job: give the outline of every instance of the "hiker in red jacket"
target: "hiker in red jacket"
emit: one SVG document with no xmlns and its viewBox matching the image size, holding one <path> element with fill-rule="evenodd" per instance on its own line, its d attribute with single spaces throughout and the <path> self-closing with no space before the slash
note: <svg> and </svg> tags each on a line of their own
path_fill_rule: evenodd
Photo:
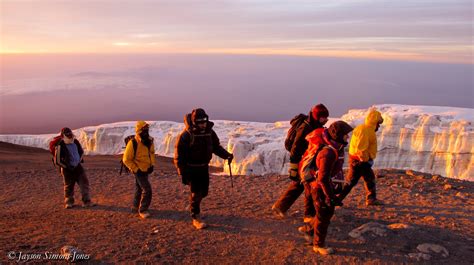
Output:
<svg viewBox="0 0 474 265">
<path fill-rule="evenodd" d="M 310 142 L 310 146 L 304 156 L 299 171 L 301 179 L 305 187 L 305 197 L 310 197 L 316 214 L 310 224 L 311 229 L 306 231 L 309 235 L 313 234 L 313 250 L 317 253 L 324 255 L 333 254 L 334 250 L 325 246 L 325 241 L 328 227 L 336 206 L 342 206 L 341 201 L 336 197 L 335 184 L 332 179 L 341 173 L 344 160 L 344 148 L 348 143 L 349 134 L 353 129 L 350 125 L 343 121 L 338 121 L 331 124 L 329 128 L 325 129 L 321 132 L 316 131 L 307 138 Z"/>
</svg>

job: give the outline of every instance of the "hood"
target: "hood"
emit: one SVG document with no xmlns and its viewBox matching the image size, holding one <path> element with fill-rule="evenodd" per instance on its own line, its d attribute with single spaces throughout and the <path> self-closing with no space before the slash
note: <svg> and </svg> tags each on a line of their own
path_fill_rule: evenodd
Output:
<svg viewBox="0 0 474 265">
<path fill-rule="evenodd" d="M 331 124 L 328 129 L 328 132 L 331 138 L 332 139 L 340 143 L 344 143 L 343 137 L 348 134 L 353 130 L 352 126 L 343 121 L 336 121 Z"/>
<path fill-rule="evenodd" d="M 209 117 L 204 110 L 205 109 L 199 108 L 195 109 L 193 109 L 191 113 L 191 120 L 195 125 L 196 121 L 209 121 Z"/>
<path fill-rule="evenodd" d="M 318 145 L 324 143 L 323 136 L 323 134 L 324 128 L 319 128 L 315 130 L 314 130 L 305 137 L 305 138 L 311 146 L 312 145 Z"/>
<path fill-rule="evenodd" d="M 309 112 L 307 120 L 312 127 L 315 128 L 315 127 L 319 128 L 325 126 L 318 121 L 320 120 L 317 120 L 313 117 L 312 112 Z"/>
<path fill-rule="evenodd" d="M 184 116 L 185 131 L 186 130 L 191 132 L 197 128 L 193 125 L 192 118 L 192 113 L 189 113 Z M 213 128 L 214 124 L 213 122 L 208 121 L 207 124 L 206 131 L 210 130 Z"/>
<path fill-rule="evenodd" d="M 145 127 L 150 126 L 144 121 L 137 121 L 135 129 L 136 133 L 139 134 L 142 130 Z"/>
<path fill-rule="evenodd" d="M 376 127 L 377 123 L 383 123 L 383 119 L 381 113 L 375 109 L 371 109 L 367 115 L 365 121 L 365 123 L 367 126 Z"/>
</svg>

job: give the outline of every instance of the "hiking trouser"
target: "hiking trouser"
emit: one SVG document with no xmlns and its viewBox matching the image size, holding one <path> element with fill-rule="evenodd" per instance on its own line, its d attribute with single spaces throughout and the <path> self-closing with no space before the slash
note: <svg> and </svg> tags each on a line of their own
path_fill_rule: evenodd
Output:
<svg viewBox="0 0 474 265">
<path fill-rule="evenodd" d="M 135 173 L 135 180 L 136 180 L 134 200 L 133 203 L 133 207 L 140 210 L 139 211 L 139 212 L 143 212 L 148 210 L 151 203 L 152 197 L 152 190 L 151 185 L 148 178 L 149 174 L 144 172 L 138 171 L 140 172 Z"/>
<path fill-rule="evenodd" d="M 288 210 L 305 190 L 304 185 L 298 181 L 291 181 L 290 185 L 289 185 L 284 193 L 280 197 L 274 205 L 277 208 L 285 214 Z M 313 207 L 311 196 L 306 196 L 305 194 L 304 199 L 304 217 L 311 217 L 315 215 L 314 206 Z"/>
<path fill-rule="evenodd" d="M 190 181 L 190 189 L 191 193 L 190 198 L 190 206 L 191 216 L 194 220 L 200 213 L 200 206 L 202 199 L 208 195 L 209 185 L 209 170 L 208 166 L 201 166 L 197 167 L 189 167 L 190 173 L 189 171 Z"/>
<path fill-rule="evenodd" d="M 313 244 L 314 246 L 323 247 L 325 246 L 325 241 L 327 234 L 328 229 L 331 219 L 334 214 L 335 208 L 334 206 L 327 206 L 319 204 L 320 205 L 316 205 L 316 214 L 312 221 L 312 226 L 314 230 L 313 233 L 314 233 Z"/>
<path fill-rule="evenodd" d="M 370 164 L 367 162 L 363 162 L 353 159 L 349 159 L 349 168 L 348 173 L 345 178 L 345 182 L 339 197 L 342 200 L 349 194 L 352 189 L 358 182 L 361 177 L 362 177 L 364 181 L 364 185 L 366 192 L 366 201 L 372 201 L 376 200 L 376 190 L 375 175 Z"/>
<path fill-rule="evenodd" d="M 312 202 L 312 206 L 313 204 L 316 212 L 315 216 L 312 220 L 306 227 L 306 233 L 313 235 L 313 246 L 324 247 L 328 229 L 331 219 L 334 214 L 335 208 L 334 206 L 326 206 L 323 202 L 325 201 L 325 196 L 315 190 L 311 187 L 309 183 L 305 183 L 305 195 L 307 194 L 311 196 Z M 319 198 L 323 196 L 324 198 Z"/>
<path fill-rule="evenodd" d="M 77 182 L 80 189 L 83 203 L 90 202 L 89 183 L 88 179 L 83 168 L 81 164 L 80 164 L 73 169 L 67 169 L 61 168 L 61 175 L 63 176 L 64 186 L 64 191 L 65 203 L 69 203 L 74 204 L 74 187 Z"/>
</svg>

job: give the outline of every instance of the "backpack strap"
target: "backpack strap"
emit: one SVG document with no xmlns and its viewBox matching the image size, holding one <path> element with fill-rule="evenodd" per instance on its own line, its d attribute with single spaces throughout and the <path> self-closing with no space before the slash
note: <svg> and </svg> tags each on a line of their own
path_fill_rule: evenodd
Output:
<svg viewBox="0 0 474 265">
<path fill-rule="evenodd" d="M 339 155 L 337 149 L 330 145 L 325 145 L 325 147 L 323 147 L 333 151 L 335 153 L 335 157 L 336 156 L 334 161 L 331 166 L 331 173 L 333 169 L 335 164 L 336 164 L 339 158 Z M 332 182 L 332 177 L 330 177 L 330 182 Z"/>
<path fill-rule="evenodd" d="M 190 135 L 190 139 L 189 146 L 190 147 L 194 144 L 195 138 L 195 136 L 193 132 L 192 134 L 192 129 L 186 129 L 185 131 Z"/>
<path fill-rule="evenodd" d="M 138 144 L 136 139 L 134 138 L 132 139 L 130 140 L 132 140 L 132 144 L 134 149 L 134 159 L 136 156 Z"/>
<path fill-rule="evenodd" d="M 316 176 L 319 170 L 316 163 L 317 157 L 322 150 L 325 149 L 331 149 L 335 152 L 336 156 L 336 158 L 332 165 L 331 164 L 331 169 L 333 168 L 338 159 L 338 154 L 337 150 L 333 147 L 329 145 L 324 144 L 320 144 L 313 157 L 313 159 L 312 163 L 314 163 L 314 166 L 316 170 L 314 170 L 314 175 L 315 173 L 314 180 L 318 179 L 317 178 L 317 176 Z"/>
</svg>

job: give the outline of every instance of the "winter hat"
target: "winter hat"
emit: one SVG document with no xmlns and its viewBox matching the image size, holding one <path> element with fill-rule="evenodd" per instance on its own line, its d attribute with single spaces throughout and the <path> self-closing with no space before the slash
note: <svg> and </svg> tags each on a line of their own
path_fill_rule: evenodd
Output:
<svg viewBox="0 0 474 265">
<path fill-rule="evenodd" d="M 344 141 L 343 136 L 349 134 L 353 129 L 353 127 L 343 121 L 336 121 L 331 124 L 328 129 L 329 134 L 332 139 L 340 143 L 344 143 Z"/>
<path fill-rule="evenodd" d="M 144 121 L 140 120 L 142 121 L 137 121 L 135 129 L 136 133 L 141 133 L 143 129 L 147 128 L 147 129 L 149 128 L 149 124 L 148 124 Z"/>
<path fill-rule="evenodd" d="M 311 110 L 311 114 L 314 120 L 319 120 L 319 118 L 326 118 L 329 116 L 329 112 L 327 108 L 322 104 L 317 104 L 319 105 L 315 105 Z"/>
<path fill-rule="evenodd" d="M 61 132 L 61 136 L 66 136 L 70 138 L 72 135 L 73 137 L 73 133 L 71 129 L 67 127 L 63 127 L 65 128 L 62 128 L 60 134 Z"/>
<path fill-rule="evenodd" d="M 201 108 L 199 108 L 193 110 L 191 116 L 192 123 L 195 125 L 198 123 L 203 122 L 207 122 L 208 120 L 208 116 L 205 111 Z"/>
</svg>

